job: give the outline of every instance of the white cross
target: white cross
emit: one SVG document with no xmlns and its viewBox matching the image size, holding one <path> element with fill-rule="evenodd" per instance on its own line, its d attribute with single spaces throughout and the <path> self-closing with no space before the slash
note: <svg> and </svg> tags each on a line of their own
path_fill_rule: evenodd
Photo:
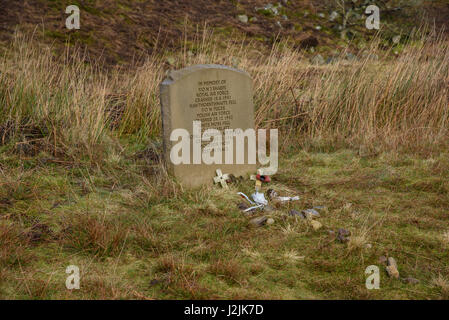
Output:
<svg viewBox="0 0 449 320">
<path fill-rule="evenodd" d="M 217 169 L 216 172 L 217 176 L 213 178 L 215 184 L 216 183 L 220 183 L 223 188 L 228 188 L 228 186 L 226 182 L 229 178 L 229 174 L 222 174 L 222 171 L 219 169 Z"/>
</svg>

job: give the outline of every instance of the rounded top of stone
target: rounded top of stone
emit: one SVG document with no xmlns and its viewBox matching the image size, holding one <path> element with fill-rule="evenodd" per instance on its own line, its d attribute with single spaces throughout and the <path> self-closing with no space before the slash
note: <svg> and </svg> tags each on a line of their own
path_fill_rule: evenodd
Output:
<svg viewBox="0 0 449 320">
<path fill-rule="evenodd" d="M 183 69 L 170 71 L 170 72 L 164 82 L 169 81 L 174 81 L 179 80 L 193 73 L 203 70 L 224 70 L 236 72 L 251 78 L 249 74 L 245 71 L 224 65 L 214 64 L 198 64 L 200 65 L 195 65 L 184 68 Z"/>
</svg>

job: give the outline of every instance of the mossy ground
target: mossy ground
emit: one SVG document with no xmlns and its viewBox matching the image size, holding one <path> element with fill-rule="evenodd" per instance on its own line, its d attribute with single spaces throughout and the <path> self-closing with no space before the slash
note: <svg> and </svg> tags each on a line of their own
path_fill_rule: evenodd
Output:
<svg viewBox="0 0 449 320">
<path fill-rule="evenodd" d="M 279 171 L 263 189 L 274 188 L 282 195 L 300 195 L 300 201 L 281 206 L 270 214 L 276 223 L 259 228 L 249 228 L 247 218 L 236 206 L 242 200 L 235 192 L 251 193 L 254 182 L 247 180 L 227 191 L 213 185 L 194 190 L 184 190 L 161 172 L 160 164 L 151 164 L 137 156 L 138 150 L 109 159 L 109 165 L 99 170 L 76 165 L 52 162 L 46 153 L 30 158 L 18 155 L 5 145 L 0 154 L 0 242 L 1 246 L 0 297 L 10 299 L 113 299 L 122 298 L 145 299 L 306 299 L 428 299 L 449 298 L 448 234 L 449 194 L 449 154 L 423 158 L 390 152 L 372 156 L 364 156 L 355 151 L 344 149 L 329 153 L 315 151 L 293 150 L 282 155 Z M 324 227 L 315 232 L 307 222 L 287 215 L 291 208 L 299 210 L 319 205 L 327 207 L 318 219 Z M 378 258 L 383 255 L 393 257 L 397 260 L 401 277 L 413 277 L 421 281 L 413 285 L 388 277 Z M 66 268 L 69 264 L 79 266 L 81 274 L 81 289 L 71 291 L 65 288 Z M 367 290 L 365 286 L 365 268 L 375 264 L 381 269 L 380 290 Z M 352 233 L 350 243 L 341 243 L 328 233 L 343 227 Z"/>
</svg>

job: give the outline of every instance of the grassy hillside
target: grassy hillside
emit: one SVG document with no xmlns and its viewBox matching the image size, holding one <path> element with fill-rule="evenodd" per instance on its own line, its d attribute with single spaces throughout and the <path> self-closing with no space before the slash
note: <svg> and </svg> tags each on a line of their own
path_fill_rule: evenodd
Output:
<svg viewBox="0 0 449 320">
<path fill-rule="evenodd" d="M 102 57 L 107 65 L 128 64 L 135 60 L 139 60 L 149 53 L 173 51 L 179 50 L 185 41 L 194 41 L 193 36 L 196 30 L 203 30 L 206 26 L 216 34 L 215 41 L 224 46 L 231 37 L 238 45 L 244 38 L 246 45 L 250 43 L 264 53 L 271 48 L 272 44 L 281 39 L 290 41 L 291 45 L 300 49 L 313 50 L 328 56 L 349 46 L 354 53 L 364 49 L 367 41 L 375 35 L 375 30 L 366 30 L 364 9 L 373 1 L 332 0 L 318 1 L 283 0 L 270 2 L 263 0 L 189 0 L 151 1 L 114 0 L 100 1 L 28 0 L 25 4 L 15 1 L 4 1 L 0 6 L 4 16 L 0 24 L 0 41 L 6 44 L 12 37 L 17 28 L 28 33 L 34 32 L 39 41 L 54 43 L 61 54 L 65 43 L 81 46 L 93 56 Z M 385 46 L 389 47 L 394 37 L 402 35 L 402 42 L 407 40 L 409 33 L 415 28 L 424 23 L 435 25 L 438 30 L 447 26 L 449 15 L 449 4 L 443 0 L 415 0 L 411 1 L 399 0 L 380 0 L 373 2 L 381 8 L 381 37 Z M 81 30 L 68 30 L 65 26 L 66 17 L 65 8 L 70 5 L 78 5 L 81 10 Z M 239 18 L 242 14 L 248 18 L 248 22 L 242 22 Z"/>
</svg>

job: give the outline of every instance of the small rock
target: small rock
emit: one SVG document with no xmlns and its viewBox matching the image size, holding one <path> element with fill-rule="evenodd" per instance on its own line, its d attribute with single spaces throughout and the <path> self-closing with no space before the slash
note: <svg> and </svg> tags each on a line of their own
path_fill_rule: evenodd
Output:
<svg viewBox="0 0 449 320">
<path fill-rule="evenodd" d="M 368 51 L 364 51 L 363 53 L 362 51 L 362 57 L 367 60 L 377 61 L 379 60 L 379 56 L 376 54 L 372 53 Z"/>
<path fill-rule="evenodd" d="M 341 242 L 345 242 L 349 241 L 348 237 L 350 236 L 350 232 L 348 230 L 344 229 L 340 229 L 338 230 L 337 239 Z"/>
<path fill-rule="evenodd" d="M 309 220 L 311 225 L 315 231 L 320 229 L 322 226 L 322 225 L 319 221 L 313 220 Z"/>
<path fill-rule="evenodd" d="M 252 17 L 248 20 L 251 22 L 253 22 L 253 23 L 258 21 L 257 17 Z"/>
<path fill-rule="evenodd" d="M 311 60 L 311 63 L 317 65 L 321 65 L 325 63 L 325 61 L 323 57 L 319 54 L 315 55 Z"/>
<path fill-rule="evenodd" d="M 372 248 L 372 244 L 368 243 L 366 244 L 365 245 L 366 250 L 367 249 L 371 249 Z"/>
<path fill-rule="evenodd" d="M 269 225 L 273 224 L 275 222 L 274 219 L 270 218 L 268 220 L 267 218 L 266 224 Z"/>
<path fill-rule="evenodd" d="M 237 17 L 240 22 L 244 23 L 248 23 L 248 19 L 249 20 L 247 15 L 238 15 Z"/>
<path fill-rule="evenodd" d="M 325 16 L 325 14 L 323 13 L 319 13 L 318 15 L 319 17 L 324 18 Z"/>
<path fill-rule="evenodd" d="M 413 284 L 418 284 L 420 281 L 417 279 L 412 277 L 408 277 L 406 278 L 402 278 L 401 280 L 406 283 Z"/>
<path fill-rule="evenodd" d="M 351 61 L 355 61 L 357 60 L 357 56 L 356 56 L 353 54 L 349 52 L 347 53 L 346 54 L 346 60 Z"/>
<path fill-rule="evenodd" d="M 388 266 L 386 268 L 387 273 L 389 276 L 390 277 L 398 279 L 399 277 L 399 273 L 396 267 L 392 265 Z"/>
<path fill-rule="evenodd" d="M 400 40 L 401 40 L 401 36 L 400 35 L 396 35 L 398 36 L 394 36 L 392 39 L 392 42 L 395 44 L 399 44 Z"/>
<path fill-rule="evenodd" d="M 399 277 L 399 273 L 395 259 L 393 257 L 389 257 L 387 261 L 387 265 L 386 270 L 388 274 L 390 277 L 398 279 Z"/>
<path fill-rule="evenodd" d="M 329 19 L 329 21 L 333 21 L 337 18 L 339 17 L 339 13 L 335 11 L 334 11 L 330 14 Z"/>
<path fill-rule="evenodd" d="M 306 218 L 311 219 L 316 217 L 320 217 L 320 213 L 314 209 L 305 209 L 307 210 L 303 210 L 302 212 Z"/>
<path fill-rule="evenodd" d="M 320 30 L 323 28 L 319 25 L 315 27 L 316 30 Z"/>
<path fill-rule="evenodd" d="M 250 220 L 250 225 L 254 227 L 260 227 L 266 224 L 268 219 L 266 216 L 260 216 L 262 217 L 257 217 Z"/>
<path fill-rule="evenodd" d="M 302 219 L 306 219 L 305 218 L 304 214 L 296 210 L 293 209 L 289 211 L 289 215 L 292 216 L 298 216 Z"/>
<path fill-rule="evenodd" d="M 390 266 L 395 266 L 393 267 L 397 268 L 397 265 L 396 261 L 393 257 L 389 257 L 387 261 L 387 265 Z"/>
<path fill-rule="evenodd" d="M 333 64 L 337 62 L 338 62 L 338 58 L 333 56 L 329 57 L 326 59 L 326 64 Z"/>
</svg>

